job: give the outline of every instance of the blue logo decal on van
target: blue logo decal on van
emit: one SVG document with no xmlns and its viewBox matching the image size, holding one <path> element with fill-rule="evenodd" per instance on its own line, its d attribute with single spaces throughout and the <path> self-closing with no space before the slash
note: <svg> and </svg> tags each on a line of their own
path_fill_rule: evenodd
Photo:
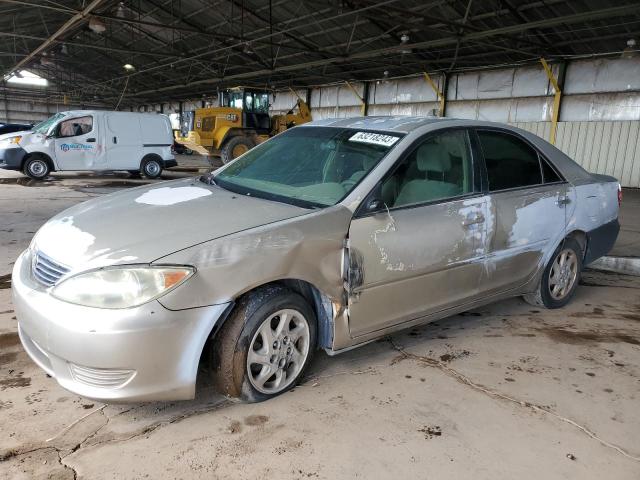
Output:
<svg viewBox="0 0 640 480">
<path fill-rule="evenodd" d="M 89 150 L 93 149 L 93 146 L 91 145 L 77 144 L 79 143 L 68 144 L 64 143 L 60 145 L 62 152 L 67 152 L 71 150 Z"/>
</svg>

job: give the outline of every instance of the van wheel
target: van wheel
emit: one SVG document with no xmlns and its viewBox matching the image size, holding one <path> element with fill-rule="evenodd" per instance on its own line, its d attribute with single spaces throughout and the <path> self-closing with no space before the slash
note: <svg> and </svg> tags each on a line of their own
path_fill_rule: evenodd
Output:
<svg viewBox="0 0 640 480">
<path fill-rule="evenodd" d="M 158 159 L 154 158 L 150 158 L 143 160 L 141 168 L 141 173 L 148 178 L 153 179 L 159 178 L 162 172 L 163 168 L 161 163 Z"/>
<path fill-rule="evenodd" d="M 231 397 L 237 397 L 248 402 L 260 402 L 281 394 L 293 388 L 303 375 L 313 355 L 316 343 L 316 318 L 313 310 L 302 296 L 284 287 L 270 286 L 255 291 L 242 298 L 215 338 L 210 352 L 214 375 L 214 383 L 219 392 Z"/>
<path fill-rule="evenodd" d="M 34 155 L 28 158 L 23 167 L 23 173 L 31 178 L 41 180 L 48 176 L 50 172 L 50 167 L 48 161 L 43 157 L 38 155 Z"/>
<path fill-rule="evenodd" d="M 253 148 L 255 144 L 253 140 L 247 136 L 239 135 L 231 138 L 224 144 L 221 150 L 221 158 L 223 163 L 226 164 Z"/>
<path fill-rule="evenodd" d="M 564 240 L 555 252 L 545 269 L 536 292 L 524 296 L 525 301 L 534 306 L 543 306 L 550 309 L 560 308 L 566 305 L 572 298 L 578 285 L 582 267 L 582 250 L 576 240 L 572 238 Z"/>
</svg>

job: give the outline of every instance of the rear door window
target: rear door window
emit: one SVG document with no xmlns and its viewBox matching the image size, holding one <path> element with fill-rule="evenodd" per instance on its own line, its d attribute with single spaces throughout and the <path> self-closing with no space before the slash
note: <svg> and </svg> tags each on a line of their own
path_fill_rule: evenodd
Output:
<svg viewBox="0 0 640 480">
<path fill-rule="evenodd" d="M 490 191 L 496 191 L 542 184 L 542 175 L 539 158 L 537 151 L 515 135 L 497 131 L 479 130 L 478 135 L 486 165 Z"/>
</svg>

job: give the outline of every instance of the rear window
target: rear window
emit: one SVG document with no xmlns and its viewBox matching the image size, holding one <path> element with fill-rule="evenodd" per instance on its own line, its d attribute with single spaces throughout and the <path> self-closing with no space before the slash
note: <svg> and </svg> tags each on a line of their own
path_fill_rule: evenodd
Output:
<svg viewBox="0 0 640 480">
<path fill-rule="evenodd" d="M 477 131 L 486 164 L 490 191 L 502 190 L 527 186 L 538 185 L 542 183 L 542 174 L 538 154 L 534 149 L 525 142 L 514 135 L 495 131 Z"/>
</svg>

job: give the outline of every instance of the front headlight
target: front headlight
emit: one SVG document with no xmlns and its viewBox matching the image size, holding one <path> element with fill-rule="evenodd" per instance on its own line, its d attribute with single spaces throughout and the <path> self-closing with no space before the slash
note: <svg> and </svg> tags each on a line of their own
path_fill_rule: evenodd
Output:
<svg viewBox="0 0 640 480">
<path fill-rule="evenodd" d="M 51 295 L 63 301 L 86 306 L 99 308 L 120 309 L 138 306 L 161 296 L 185 282 L 196 271 L 192 267 L 182 266 L 119 266 L 100 269 L 76 275 L 64 280 L 51 291 Z"/>
<path fill-rule="evenodd" d="M 22 138 L 22 136 L 15 136 L 13 137 L 7 138 L 0 141 L 0 148 L 7 148 L 18 147 L 20 142 Z"/>
</svg>

